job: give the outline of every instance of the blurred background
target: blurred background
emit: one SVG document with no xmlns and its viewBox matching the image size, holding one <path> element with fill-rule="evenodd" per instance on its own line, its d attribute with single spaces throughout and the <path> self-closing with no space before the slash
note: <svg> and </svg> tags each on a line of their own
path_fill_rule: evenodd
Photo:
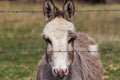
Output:
<svg viewBox="0 0 120 80">
<path fill-rule="evenodd" d="M 120 5 L 120 0 L 74 0 L 75 2 L 76 10 L 105 10 L 103 9 L 110 10 L 119 10 L 119 11 L 88 12 L 76 12 L 73 21 L 77 31 L 80 31 L 85 33 L 92 37 L 95 40 L 99 47 L 99 50 L 106 51 L 120 51 Z M 3 50 L 44 50 L 45 48 L 44 42 L 41 36 L 42 31 L 46 22 L 45 20 L 42 12 L 35 13 L 25 12 L 16 12 L 18 13 L 12 12 L 3 12 L 5 13 L 0 12 L 0 51 Z M 35 80 L 35 73 L 37 66 L 38 63 L 44 53 L 45 52 L 9 52 L 3 53 L 5 52 L 0 52 L 0 80 Z M 104 69 L 104 80 L 120 80 L 120 52 L 102 52 L 98 53 L 100 54 Z M 38 11 L 42 11 L 42 4 L 44 0 L 0 0 L 0 10 L 9 10 L 18 10 L 29 11 L 33 10 Z M 64 0 L 53 0 L 55 1 L 57 6 L 61 9 L 63 4 Z"/>
<path fill-rule="evenodd" d="M 105 4 L 112 3 L 110 4 L 115 3 L 120 3 L 120 0 L 72 0 L 80 3 L 107 3 Z M 38 3 L 36 2 L 41 2 L 41 3 L 45 1 L 46 0 L 0 0 L 3 1 L 13 1 L 26 2 L 33 2 Z M 64 0 L 53 0 L 59 2 L 64 2 Z"/>
</svg>

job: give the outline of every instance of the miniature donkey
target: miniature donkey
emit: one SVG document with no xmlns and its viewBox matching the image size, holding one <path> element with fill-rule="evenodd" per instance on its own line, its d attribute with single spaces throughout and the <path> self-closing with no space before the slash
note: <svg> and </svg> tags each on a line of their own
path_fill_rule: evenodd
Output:
<svg viewBox="0 0 120 80">
<path fill-rule="evenodd" d="M 44 15 L 46 19 L 47 23 L 43 31 L 42 36 L 45 41 L 46 45 L 46 50 L 45 54 L 42 58 L 38 66 L 36 77 L 36 80 L 102 80 L 103 73 L 102 64 L 100 60 L 99 55 L 96 51 L 97 51 L 97 46 L 93 39 L 87 35 L 81 32 L 76 32 L 73 24 L 72 21 L 73 15 L 74 17 L 75 8 L 74 4 L 72 0 L 66 0 L 63 6 L 63 11 L 59 10 L 54 4 L 52 0 L 46 0 L 44 3 L 43 9 Z"/>
</svg>

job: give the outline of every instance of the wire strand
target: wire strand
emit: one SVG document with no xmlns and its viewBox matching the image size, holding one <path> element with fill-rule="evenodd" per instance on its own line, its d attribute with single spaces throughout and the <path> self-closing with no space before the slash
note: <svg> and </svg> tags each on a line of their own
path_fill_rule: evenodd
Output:
<svg viewBox="0 0 120 80">
<path fill-rule="evenodd" d="M 50 52 L 50 51 L 42 50 L 0 50 L 0 53 L 6 53 L 13 52 L 11 53 L 19 52 L 17 53 L 24 52 L 31 52 L 29 53 L 34 52 Z M 89 51 L 85 50 L 87 51 L 81 51 L 75 50 L 73 51 L 72 52 L 96 52 L 109 53 L 116 53 L 120 52 L 120 50 L 108 50 L 102 51 L 104 50 L 93 51 Z M 52 51 L 53 52 L 71 52 L 71 51 Z"/>
<path fill-rule="evenodd" d="M 34 10 L 0 10 L 0 13 L 42 13 L 44 11 Z M 120 9 L 98 9 L 92 10 L 93 9 L 89 10 L 76 10 L 71 12 L 120 12 Z M 62 10 L 61 10 L 59 11 L 66 12 Z"/>
</svg>

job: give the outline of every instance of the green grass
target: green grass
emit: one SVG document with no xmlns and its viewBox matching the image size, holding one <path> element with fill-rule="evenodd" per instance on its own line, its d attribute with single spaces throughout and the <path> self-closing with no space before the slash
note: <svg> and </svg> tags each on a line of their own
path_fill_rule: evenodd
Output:
<svg viewBox="0 0 120 80">
<path fill-rule="evenodd" d="M 36 67 L 38 62 L 41 57 L 41 53 L 30 53 L 32 54 L 26 53 L 7 53 L 5 54 L 0 54 L 0 64 L 3 64 L 1 65 L 0 66 L 0 80 L 33 80 L 33 79 L 35 76 Z"/>
<path fill-rule="evenodd" d="M 41 35 L 43 28 L 45 24 L 45 20 L 42 13 L 0 13 L 0 50 L 44 50 L 44 43 L 42 39 L 41 40 Z M 75 25 L 77 31 L 81 31 L 86 33 L 93 37 L 98 44 L 100 50 L 120 50 L 120 23 L 119 25 L 120 17 L 120 12 L 101 12 L 89 13 L 85 12 L 87 13 L 76 13 L 74 17 L 73 22 Z M 1 53 L 0 56 L 0 80 L 34 80 L 36 68 L 38 63 L 41 58 L 43 54 L 44 53 L 29 53 L 25 52 L 21 53 L 15 53 L 9 52 L 11 53 Z M 120 52 L 117 52 L 113 53 L 100 53 L 102 62 L 103 62 L 104 70 L 105 73 L 104 80 L 120 80 L 120 76 L 119 78 L 120 72 Z M 39 10 L 43 9 L 41 4 L 37 4 L 29 3 L 30 4 L 24 3 L 26 4 L 21 3 L 17 3 L 13 2 L 14 3 L 6 2 L 0 2 L 0 10 Z M 120 5 L 87 5 L 77 4 L 76 2 L 76 8 L 79 9 L 85 10 L 90 9 L 119 9 Z"/>
</svg>

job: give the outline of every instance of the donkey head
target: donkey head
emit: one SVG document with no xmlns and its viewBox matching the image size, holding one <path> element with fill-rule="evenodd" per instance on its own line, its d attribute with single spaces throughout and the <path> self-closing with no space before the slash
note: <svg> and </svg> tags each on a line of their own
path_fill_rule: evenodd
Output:
<svg viewBox="0 0 120 80">
<path fill-rule="evenodd" d="M 74 46 L 74 41 L 76 37 L 75 30 L 73 23 L 71 21 L 74 14 L 75 7 L 74 6 L 73 2 L 70 0 L 66 0 L 63 6 L 63 11 L 60 11 L 54 4 L 52 0 L 46 0 L 43 7 L 44 16 L 45 16 L 47 23 L 45 26 L 44 30 L 43 31 L 43 36 L 42 34 L 44 41 L 45 39 L 46 45 L 46 59 L 48 63 L 49 64 L 50 64 L 52 72 L 55 77 L 63 78 L 63 77 L 68 75 L 69 73 L 70 65 L 72 64 L 74 57 L 74 52 L 73 54 Z"/>
</svg>

